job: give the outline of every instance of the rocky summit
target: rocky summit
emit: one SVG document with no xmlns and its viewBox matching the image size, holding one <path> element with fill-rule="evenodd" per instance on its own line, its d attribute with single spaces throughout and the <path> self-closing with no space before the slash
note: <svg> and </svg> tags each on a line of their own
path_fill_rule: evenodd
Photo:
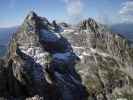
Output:
<svg viewBox="0 0 133 100">
<path fill-rule="evenodd" d="M 27 16 L 22 24 L 17 31 L 13 35 L 8 48 L 8 52 L 5 58 L 0 60 L 0 96 L 2 100 L 115 100 L 119 99 L 124 98 L 124 100 L 133 100 L 133 50 L 129 44 L 129 41 L 123 37 L 117 34 L 113 33 L 104 26 L 98 23 L 90 18 L 81 22 L 77 25 L 73 26 L 66 23 L 61 23 L 59 24 L 54 21 L 51 24 L 46 18 L 38 16 L 36 13 L 31 11 Z"/>
</svg>

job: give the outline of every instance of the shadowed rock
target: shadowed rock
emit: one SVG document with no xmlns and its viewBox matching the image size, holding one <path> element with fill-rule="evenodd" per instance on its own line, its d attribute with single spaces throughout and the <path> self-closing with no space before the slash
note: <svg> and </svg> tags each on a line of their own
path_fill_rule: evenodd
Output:
<svg viewBox="0 0 133 100">
<path fill-rule="evenodd" d="M 26 18 L 24 22 L 17 32 L 13 35 L 9 48 L 8 55 L 6 59 L 7 60 L 6 69 L 8 74 L 6 75 L 7 79 L 6 83 L 8 87 L 8 90 L 2 88 L 8 93 L 7 97 L 10 98 L 25 98 L 32 97 L 36 99 L 37 100 L 75 100 L 73 99 L 80 100 L 85 100 L 87 96 L 87 93 L 84 86 L 82 85 L 81 80 L 74 68 L 78 57 L 75 55 L 69 42 L 64 38 L 62 36 L 59 32 L 60 31 L 54 30 L 58 27 L 57 26 L 55 22 L 54 25 L 50 24 L 47 20 L 39 16 L 33 12 L 30 12 Z M 3 70 L 1 74 L 0 72 L 1 78 L 3 74 Z"/>
</svg>

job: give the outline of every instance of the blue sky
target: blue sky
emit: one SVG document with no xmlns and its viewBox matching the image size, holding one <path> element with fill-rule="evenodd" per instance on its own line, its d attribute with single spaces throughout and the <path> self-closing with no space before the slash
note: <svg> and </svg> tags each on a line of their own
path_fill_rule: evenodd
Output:
<svg viewBox="0 0 133 100">
<path fill-rule="evenodd" d="M 118 23 L 124 21 L 131 21 L 133 18 L 133 12 L 132 14 L 133 8 L 133 1 L 131 0 L 0 0 L 0 27 L 8 27 L 13 26 L 20 25 L 23 21 L 28 12 L 32 10 L 36 11 L 38 15 L 43 16 L 49 19 L 50 20 L 65 21 L 69 21 L 69 22 L 82 20 L 82 19 L 90 17 L 94 18 L 98 21 L 102 23 L 112 24 L 113 23 Z"/>
</svg>

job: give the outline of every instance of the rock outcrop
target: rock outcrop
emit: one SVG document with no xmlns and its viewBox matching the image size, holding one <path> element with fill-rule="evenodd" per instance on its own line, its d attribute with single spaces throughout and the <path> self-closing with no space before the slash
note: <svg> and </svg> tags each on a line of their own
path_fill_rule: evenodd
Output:
<svg viewBox="0 0 133 100">
<path fill-rule="evenodd" d="M 133 98 L 133 73 L 133 61 L 132 57 L 133 53 L 131 53 L 133 49 L 129 47 L 128 40 L 121 36 L 117 34 L 115 34 L 110 31 L 104 26 L 100 24 L 99 24 L 92 19 L 87 19 L 89 20 L 85 20 L 78 25 L 80 29 L 76 30 L 66 30 L 62 33 L 64 37 L 66 37 L 71 44 L 76 55 L 78 55 L 81 60 L 81 62 L 77 64 L 76 68 L 79 73 L 82 77 L 83 83 L 86 87 L 88 90 L 89 95 L 90 93 L 89 100 L 116 100 L 119 98 L 123 98 L 128 100 L 132 100 Z"/>
<path fill-rule="evenodd" d="M 120 98 L 124 98 L 128 100 L 132 100 L 133 98 L 133 48 L 129 47 L 128 40 L 121 36 L 110 31 L 104 26 L 98 23 L 90 18 L 87 20 L 82 21 L 79 25 L 75 26 L 67 25 L 66 23 L 58 24 L 54 20 L 51 24 L 45 17 L 39 17 L 35 12 L 30 12 L 24 21 L 24 22 L 13 36 L 10 42 L 7 55 L 5 58 L 0 60 L 0 95 L 1 99 L 8 100 L 116 100 Z"/>
<path fill-rule="evenodd" d="M 5 64 L 1 64 L 0 81 L 1 87 L 0 87 L 1 96 L 5 97 L 9 99 L 19 99 L 17 100 L 24 99 L 29 100 L 28 98 L 35 100 L 75 100 L 73 99 L 80 100 L 85 100 L 87 96 L 87 93 L 84 86 L 81 84 L 81 80 L 79 75 L 76 73 L 75 68 L 74 69 L 76 61 L 78 61 L 78 57 L 76 56 L 67 40 L 56 30 L 57 26 L 55 22 L 52 23 L 54 24 L 49 23 L 47 19 L 45 18 L 40 17 L 33 12 L 30 12 L 22 25 L 18 30 L 13 36 L 10 43 L 9 48 L 8 54 L 7 55 Z M 4 93 L 4 91 L 8 94 L 2 95 L 1 93 Z M 2 66 L 5 65 L 5 67 Z M 8 89 L 5 88 L 7 87 Z"/>
</svg>

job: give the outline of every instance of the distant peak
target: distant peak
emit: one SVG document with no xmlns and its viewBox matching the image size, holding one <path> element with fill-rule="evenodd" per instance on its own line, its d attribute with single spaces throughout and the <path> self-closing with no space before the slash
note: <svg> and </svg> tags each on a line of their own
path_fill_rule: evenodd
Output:
<svg viewBox="0 0 133 100">
<path fill-rule="evenodd" d="M 86 29 L 90 27 L 90 28 L 94 28 L 94 29 L 98 28 L 98 24 L 97 23 L 94 19 L 90 18 L 89 18 L 85 20 L 83 20 L 80 24 L 80 28 L 82 29 Z"/>
</svg>

